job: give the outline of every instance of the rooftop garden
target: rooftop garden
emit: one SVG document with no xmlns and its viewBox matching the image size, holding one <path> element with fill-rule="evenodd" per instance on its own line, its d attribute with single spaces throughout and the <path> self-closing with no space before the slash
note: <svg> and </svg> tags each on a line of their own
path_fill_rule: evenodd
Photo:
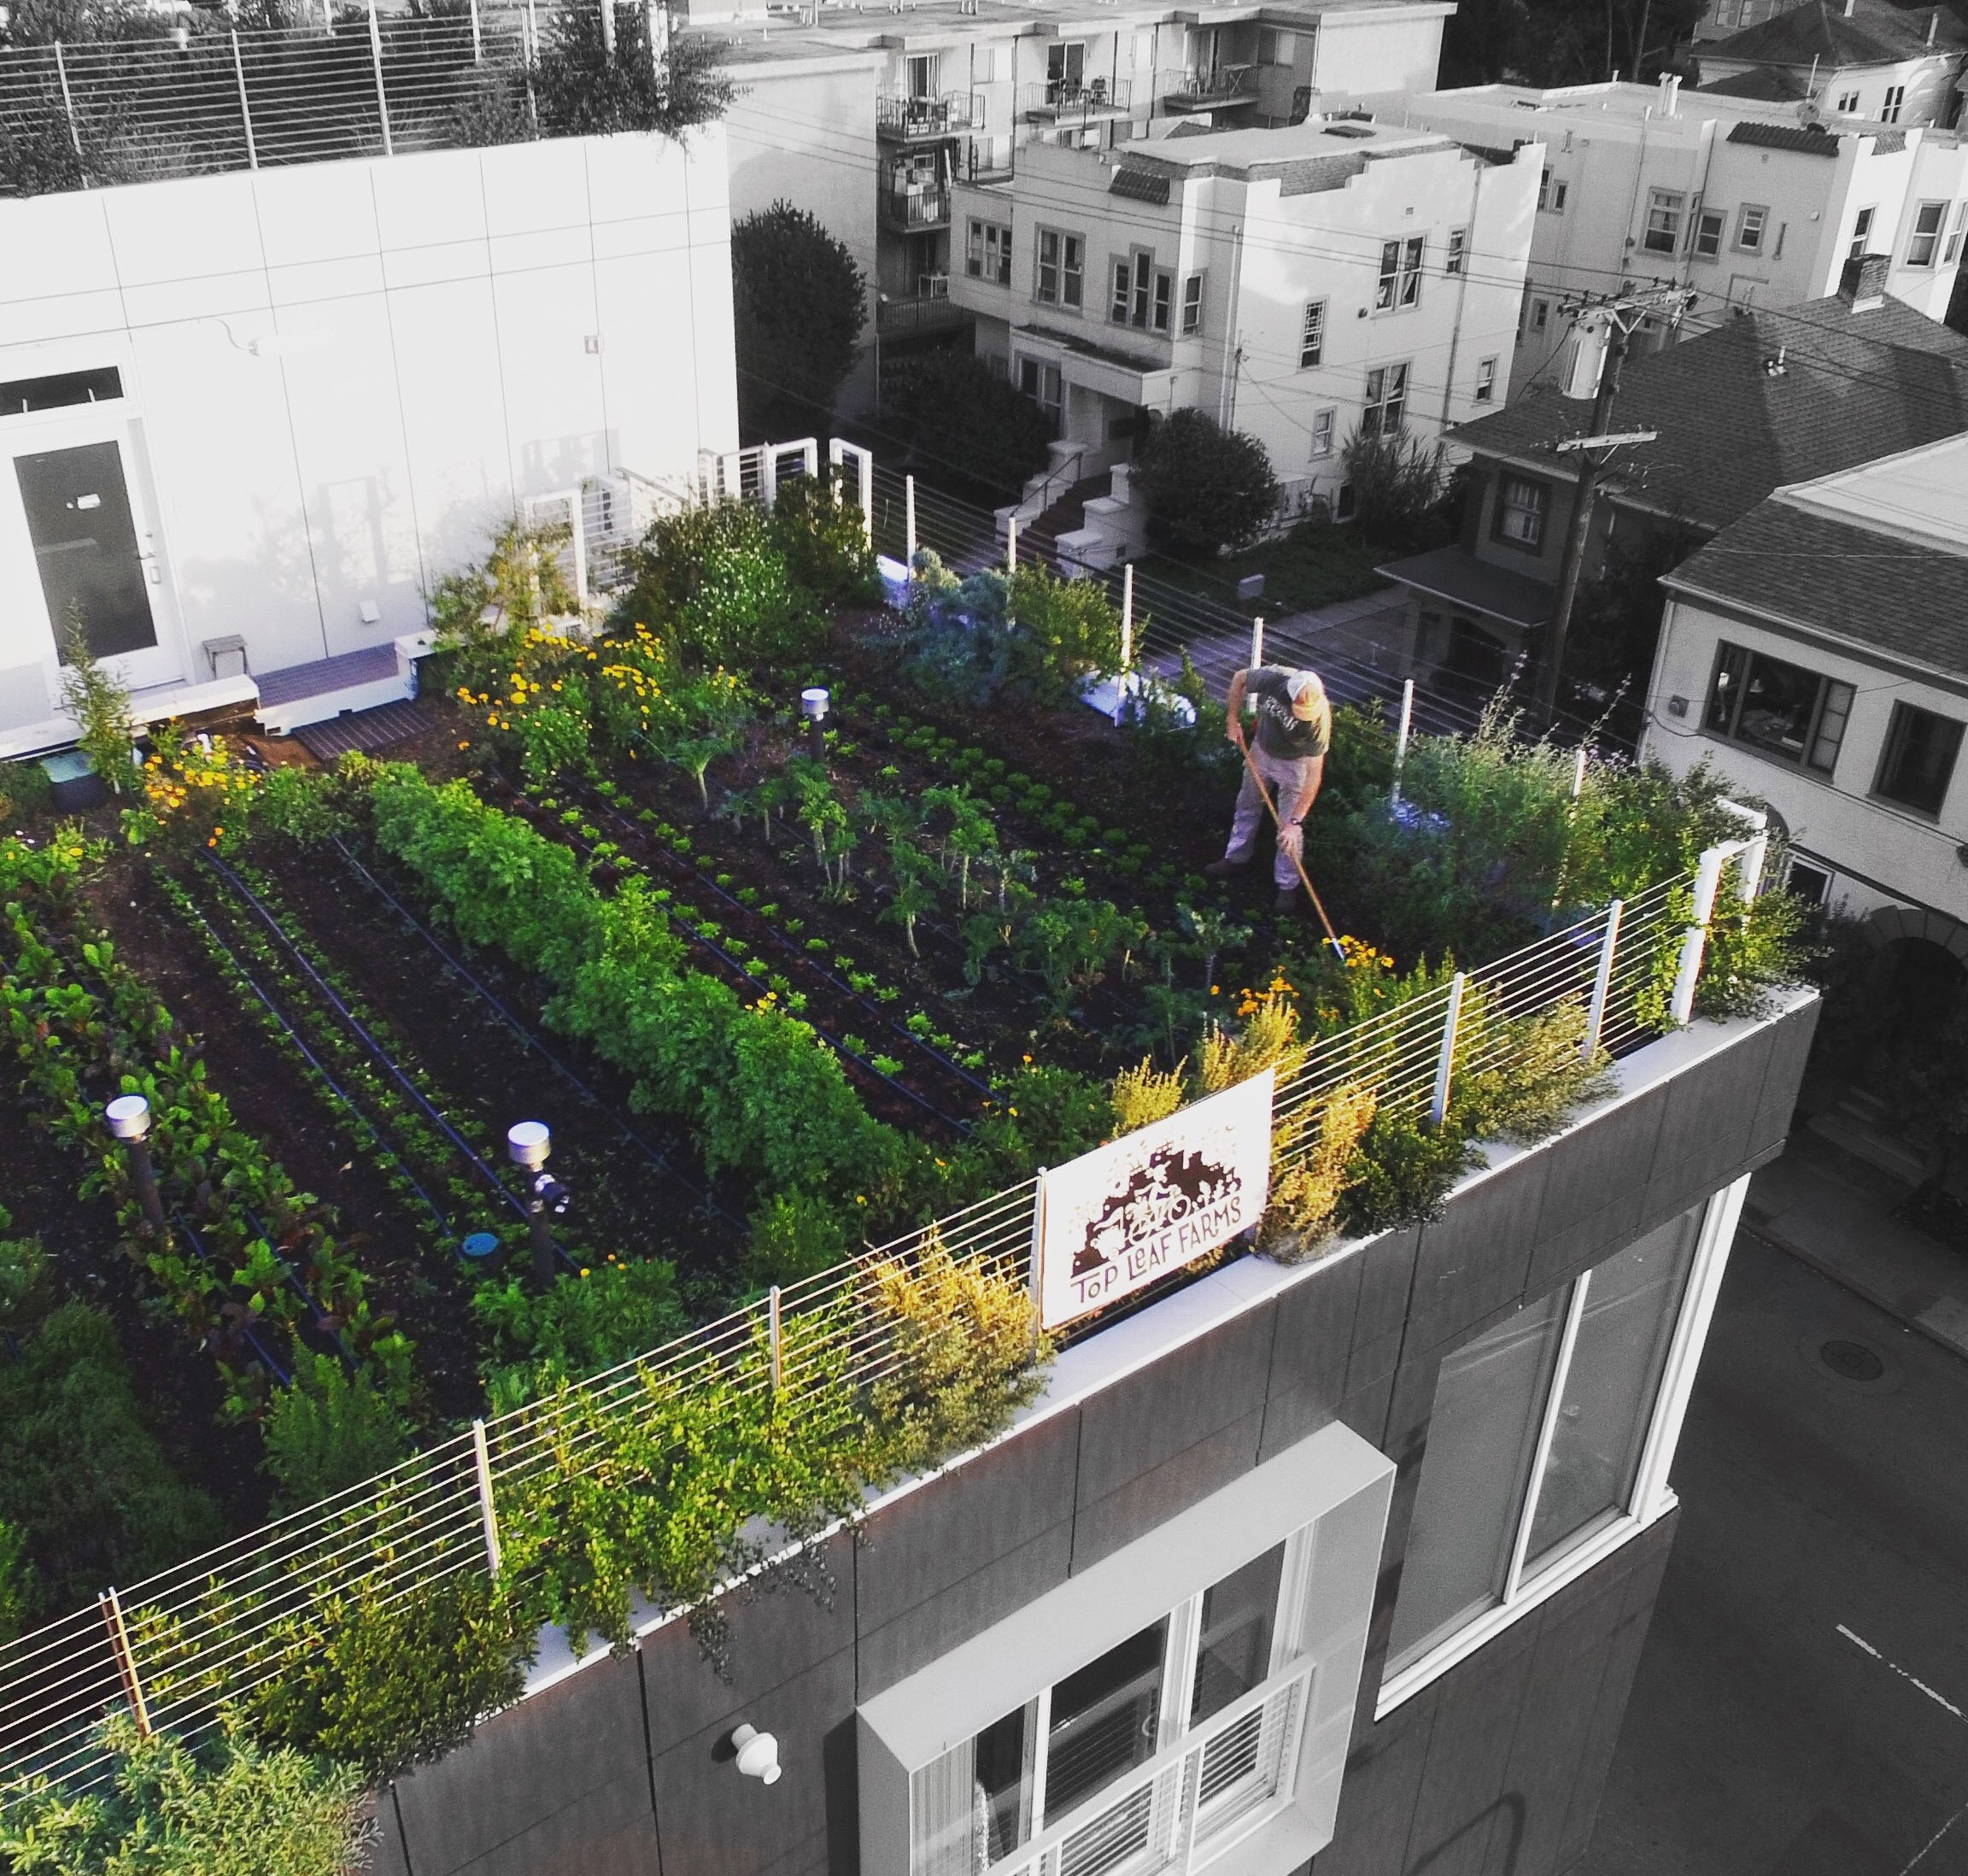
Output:
<svg viewBox="0 0 1968 1876">
<path fill-rule="evenodd" d="M 112 688 L 97 687 L 97 766 L 120 793 L 88 818 L 54 817 L 26 769 L 0 773 L 18 832 L 0 841 L 0 960 L 14 1125 L 0 1139 L 0 1310 L 15 1361 L 0 1369 L 0 1426 L 37 1463 L 0 1479 L 0 1643 L 50 1624 L 32 1659 L 102 1648 L 99 1589 L 140 1583 L 120 1615 L 151 1727 L 197 1744 L 167 1764 L 120 1721 L 81 1747 L 75 1706 L 38 1695 L 26 1640 L 0 1659 L 27 1715 L 0 1732 L 0 1778 L 119 1776 L 86 1817 L 47 1784 L 0 1810 L 0 1858 L 39 1832 L 115 1831 L 175 1778 L 213 1806 L 303 1785 L 323 1844 L 353 1785 L 442 1750 L 516 1693 L 542 1625 L 623 1645 L 640 1606 L 688 1609 L 715 1653 L 714 1588 L 843 1515 L 874 1487 L 988 1438 L 1035 1393 L 1049 1351 L 1002 1231 L 1035 1172 L 1269 1067 L 1282 1089 L 1262 1254 L 1298 1258 L 1437 1208 L 1485 1140 L 1549 1133 L 1602 1084 L 1583 994 L 1602 909 L 1616 897 L 1651 908 L 1632 941 L 1620 1043 L 1666 1028 L 1696 857 L 1741 830 L 1714 783 L 1525 742 L 1494 713 L 1473 736 L 1416 739 L 1402 765 L 1378 716 L 1343 708 L 1304 857 L 1342 938 L 1272 911 L 1268 882 L 1210 882 L 1239 768 L 1218 702 L 1186 678 L 1118 728 L 1077 701 L 1083 681 L 1120 665 L 1120 623 L 1092 583 L 918 566 L 904 605 L 887 607 L 855 511 L 820 483 L 794 483 L 770 513 L 733 504 L 658 522 L 609 618 L 575 630 L 550 541 L 511 531 L 430 595 L 442 649 L 423 670 L 431 731 L 393 753 L 319 769 L 283 745 L 161 728 L 132 768 Z M 1743 1011 L 1796 965 L 1796 909 L 1777 892 L 1716 917 L 1696 1009 Z M 1402 1096 L 1455 971 L 1536 944 L 1537 970 L 1472 979 L 1441 1119 Z M 523 1118 L 550 1123 L 555 1213 L 543 1264 L 503 1136 Z M 102 1109 L 126 1092 L 149 1100 L 155 1205 Z M 326 1502 L 213 1563 L 160 1577 L 201 1547 Z M 430 1536 L 420 1508 L 445 1492 L 469 1512 Z M 411 1539 L 427 1580 L 398 1595 Z M 492 1433 L 477 1473 L 470 1422 Z"/>
</svg>

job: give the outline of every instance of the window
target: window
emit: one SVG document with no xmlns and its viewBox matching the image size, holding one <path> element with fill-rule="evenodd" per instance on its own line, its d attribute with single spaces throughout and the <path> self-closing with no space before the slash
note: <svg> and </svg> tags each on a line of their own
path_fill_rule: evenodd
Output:
<svg viewBox="0 0 1968 1876">
<path fill-rule="evenodd" d="M 1696 258 L 1714 260 L 1719 252 L 1725 220 L 1724 214 L 1718 210 L 1702 210 L 1697 216 L 1691 250 Z"/>
<path fill-rule="evenodd" d="M 1139 249 L 1127 258 L 1116 257 L 1112 265 L 1112 285 L 1109 313 L 1110 322 L 1151 329 L 1165 334 L 1169 331 L 1175 279 L 1171 272 L 1154 269 L 1151 254 Z"/>
<path fill-rule="evenodd" d="M 118 368 L 111 366 L 0 382 L 0 416 L 10 416 L 121 398 L 124 393 Z"/>
<path fill-rule="evenodd" d="M 1550 490 L 1546 484 L 1506 473 L 1500 475 L 1494 523 L 1494 535 L 1498 541 L 1530 552 L 1540 550 Z"/>
<path fill-rule="evenodd" d="M 1704 722 L 1709 731 L 1829 776 L 1832 775 L 1854 694 L 1854 686 L 1723 641 L 1720 644 Z"/>
<path fill-rule="evenodd" d="M 1904 103 L 1906 88 L 1903 85 L 1887 86 L 1882 108 L 1879 114 L 1880 120 L 1888 124 L 1897 123 Z"/>
<path fill-rule="evenodd" d="M 1383 243 L 1374 309 L 1382 311 L 1409 308 L 1417 305 L 1425 247 L 1424 237 L 1417 237 Z"/>
<path fill-rule="evenodd" d="M 1018 388 L 1052 419 L 1052 427 L 1057 430 L 1066 408 L 1066 391 L 1057 365 L 1048 365 L 1042 359 L 1022 358 L 1018 361 Z"/>
<path fill-rule="evenodd" d="M 1902 702 L 1895 703 L 1874 793 L 1925 815 L 1938 816 L 1946 797 L 1963 737 L 1963 723 Z"/>
<path fill-rule="evenodd" d="M 1410 366 L 1405 362 L 1371 370 L 1367 376 L 1366 399 L 1360 427 L 1362 436 L 1393 434 L 1403 427 Z"/>
<path fill-rule="evenodd" d="M 1104 1876 L 1158 1843 L 1176 1823 L 1175 1806 L 1193 1803 L 1198 1844 L 1281 1794 L 1290 1778 L 1282 1741 L 1303 1696 L 1309 1662 L 1288 1680 L 1283 1678 L 1301 1654 L 1298 1639 L 1313 1533 L 1310 1527 L 1263 1552 L 912 1773 L 911 1779 L 911 1876 L 975 1876 L 1051 1832 L 1083 1809 L 1063 1838 L 1057 1867 L 1077 1876 Z M 1190 1780 L 1129 1774 L 1193 1734 L 1199 1750 Z M 1247 1699 L 1272 1681 L 1280 1682 L 1268 1698 Z"/>
<path fill-rule="evenodd" d="M 1546 331 L 1549 321 L 1549 304 L 1546 300 L 1538 299 L 1532 302 L 1532 329 L 1534 333 L 1542 334 Z"/>
<path fill-rule="evenodd" d="M 1112 265 L 1112 286 L 1109 316 L 1111 323 L 1128 324 L 1132 300 L 1133 267 L 1131 259 L 1117 258 Z"/>
<path fill-rule="evenodd" d="M 1327 302 L 1321 300 L 1308 302 L 1304 308 L 1298 367 L 1303 370 L 1318 366 L 1321 362 Z"/>
<path fill-rule="evenodd" d="M 1506 1606 L 1590 1536 L 1640 1509 L 1642 1463 L 1707 1206 L 1694 1207 L 1445 1358 L 1439 1373 L 1387 1657 L 1390 1679 L 1423 1658 L 1488 1609 Z"/>
<path fill-rule="evenodd" d="M 1943 265 L 1953 266 L 1958 262 L 1964 243 L 1965 236 L 1968 236 L 1968 199 L 1957 205 L 1942 258 Z"/>
<path fill-rule="evenodd" d="M 1054 41 L 1048 45 L 1046 57 L 1047 100 L 1052 103 L 1076 98 L 1081 91 L 1086 49 L 1084 43 Z"/>
<path fill-rule="evenodd" d="M 1156 273 L 1153 282 L 1153 296 L 1150 316 L 1151 330 L 1165 335 L 1170 329 L 1174 293 L 1174 274 L 1163 269 Z"/>
<path fill-rule="evenodd" d="M 1671 255 L 1677 251 L 1685 199 L 1681 192 L 1651 191 L 1642 245 L 1647 251 Z"/>
<path fill-rule="evenodd" d="M 1292 32 L 1261 26 L 1257 37 L 1257 59 L 1260 65 L 1274 67 L 1289 67 L 1296 64 L 1297 35 Z"/>
<path fill-rule="evenodd" d="M 1947 204 L 1943 202 L 1922 202 L 1918 206 L 1906 255 L 1906 264 L 1912 267 L 1932 267 L 1935 264 Z"/>
<path fill-rule="evenodd" d="M 1038 232 L 1035 296 L 1040 302 L 1078 308 L 1083 304 L 1084 247 L 1080 236 L 1044 227 Z"/>
<path fill-rule="evenodd" d="M 1740 208 L 1734 244 L 1738 250 L 1748 253 L 1760 253 L 1763 247 L 1769 212 L 1765 205 L 1744 204 Z"/>
<path fill-rule="evenodd" d="M 1203 323 L 1204 276 L 1199 273 L 1188 277 L 1184 285 L 1181 331 L 1183 337 L 1192 337 L 1201 335 Z"/>
<path fill-rule="evenodd" d="M 1859 259 L 1866 252 L 1876 212 L 1875 208 L 1869 206 L 1858 209 L 1854 221 L 1853 237 L 1848 250 L 1848 258 Z"/>
<path fill-rule="evenodd" d="M 940 88 L 940 55 L 936 54 L 909 56 L 905 62 L 909 97 L 915 99 L 929 99 L 937 97 Z"/>
<path fill-rule="evenodd" d="M 1467 257 L 1467 231 L 1464 229 L 1450 230 L 1447 239 L 1447 251 L 1444 271 L 1445 275 L 1455 276 L 1463 273 Z"/>
<path fill-rule="evenodd" d="M 973 218 L 968 223 L 966 253 L 967 275 L 1004 285 L 1011 284 L 1011 231 L 1009 227 Z"/>
<path fill-rule="evenodd" d="M 1555 214 L 1563 214 L 1567 195 L 1567 185 L 1565 181 L 1555 178 L 1549 168 L 1544 168 L 1541 173 L 1538 200 L 1538 209 Z"/>
<path fill-rule="evenodd" d="M 1330 457 L 1333 454 L 1336 411 L 1331 408 L 1315 411 L 1312 420 L 1310 455 L 1315 460 Z"/>
<path fill-rule="evenodd" d="M 1479 361 L 1473 397 L 1473 401 L 1479 403 L 1486 403 L 1493 401 L 1498 361 L 1493 357 Z"/>
<path fill-rule="evenodd" d="M 1839 94 L 1836 102 L 1836 111 L 1841 114 L 1857 114 L 1860 108 L 1860 92 L 1855 90 Z"/>
<path fill-rule="evenodd" d="M 1784 882 L 1784 889 L 1811 905 L 1824 905 L 1830 883 L 1830 876 L 1823 869 L 1793 861 Z"/>
</svg>

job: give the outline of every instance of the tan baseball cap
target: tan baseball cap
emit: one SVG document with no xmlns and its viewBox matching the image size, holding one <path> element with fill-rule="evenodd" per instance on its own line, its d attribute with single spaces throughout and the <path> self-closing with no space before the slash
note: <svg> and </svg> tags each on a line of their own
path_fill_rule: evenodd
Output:
<svg viewBox="0 0 1968 1876">
<path fill-rule="evenodd" d="M 1322 682 L 1316 673 L 1303 671 L 1295 672 L 1286 679 L 1286 689 L 1292 701 L 1293 714 L 1302 718 L 1311 719 L 1319 715 L 1327 701 Z"/>
</svg>

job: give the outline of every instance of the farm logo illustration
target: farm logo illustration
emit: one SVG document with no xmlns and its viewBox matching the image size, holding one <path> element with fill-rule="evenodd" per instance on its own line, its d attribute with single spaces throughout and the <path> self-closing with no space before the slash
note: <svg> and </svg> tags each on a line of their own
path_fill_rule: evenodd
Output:
<svg viewBox="0 0 1968 1876">
<path fill-rule="evenodd" d="M 1218 1247 L 1259 1220 L 1268 1194 L 1272 1078 L 1269 1071 L 1045 1174 L 1041 1182 L 1035 1268 L 1042 1317 L 1047 1328 L 1075 1319 Z"/>
</svg>

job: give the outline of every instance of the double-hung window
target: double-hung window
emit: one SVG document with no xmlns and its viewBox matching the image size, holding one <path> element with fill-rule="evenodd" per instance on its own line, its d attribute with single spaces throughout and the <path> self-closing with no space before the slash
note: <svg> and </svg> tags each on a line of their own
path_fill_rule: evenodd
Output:
<svg viewBox="0 0 1968 1876">
<path fill-rule="evenodd" d="M 1848 250 L 1848 258 L 1860 258 L 1866 253 L 1876 212 L 1872 205 L 1860 208 L 1856 214 L 1852 237 Z"/>
<path fill-rule="evenodd" d="M 1037 236 L 1034 295 L 1039 302 L 1078 309 L 1083 303 L 1084 273 L 1084 244 L 1081 236 L 1056 229 L 1040 228 Z"/>
<path fill-rule="evenodd" d="M 1720 210 L 1705 209 L 1698 213 L 1691 250 L 1696 258 L 1712 260 L 1719 257 L 1725 224 L 1725 216 Z"/>
<path fill-rule="evenodd" d="M 1299 368 L 1303 370 L 1319 366 L 1322 361 L 1327 304 L 1323 299 L 1307 302 L 1303 310 L 1299 354 Z"/>
<path fill-rule="evenodd" d="M 1766 206 L 1745 203 L 1740 208 L 1734 245 L 1740 251 L 1754 254 L 1762 252 L 1770 213 Z"/>
<path fill-rule="evenodd" d="M 1833 774 L 1854 695 L 1853 685 L 1725 641 L 1719 643 L 1704 721 L 1707 731 L 1828 777 Z"/>
<path fill-rule="evenodd" d="M 1149 321 L 1150 330 L 1166 336 L 1171 330 L 1175 278 L 1168 270 L 1157 270 L 1153 278 Z"/>
<path fill-rule="evenodd" d="M 1478 364 L 1473 401 L 1479 403 L 1488 403 L 1494 401 L 1498 359 L 1493 357 L 1480 360 Z"/>
<path fill-rule="evenodd" d="M 1860 92 L 1854 90 L 1840 93 L 1836 98 L 1835 108 L 1839 114 L 1857 114 L 1860 108 Z"/>
<path fill-rule="evenodd" d="M 1555 177 L 1550 169 L 1545 167 L 1541 173 L 1538 201 L 1538 209 L 1554 214 L 1563 214 L 1567 198 L 1567 185 L 1564 180 Z"/>
<path fill-rule="evenodd" d="M 1205 277 L 1202 273 L 1188 276 L 1184 284 L 1180 334 L 1186 337 L 1200 336 L 1203 328 L 1204 284 Z"/>
<path fill-rule="evenodd" d="M 1011 230 L 1007 226 L 973 218 L 968 223 L 966 253 L 966 274 L 1004 286 L 1011 284 Z"/>
<path fill-rule="evenodd" d="M 1918 204 L 1906 255 L 1906 265 L 1927 269 L 1935 266 L 1948 204 L 1941 202 L 1927 202 Z"/>
<path fill-rule="evenodd" d="M 1411 308 L 1418 303 L 1425 248 L 1424 237 L 1414 237 L 1382 243 L 1379 277 L 1374 303 L 1376 311 L 1390 311 Z"/>
<path fill-rule="evenodd" d="M 1128 257 L 1116 257 L 1112 267 L 1112 289 L 1109 310 L 1110 322 L 1144 328 L 1165 334 L 1170 331 L 1175 279 L 1171 271 L 1155 269 L 1151 253 L 1138 249 Z"/>
<path fill-rule="evenodd" d="M 1691 1208 L 1444 1358 L 1439 1373 L 1395 1610 L 1379 1707 L 1384 1712 L 1526 1600 L 1535 1600 L 1597 1540 L 1612 1542 L 1662 1510 L 1678 1388 L 1687 1375 L 1683 1326 L 1690 1291 L 1719 1275 L 1723 1231 L 1734 1229 L 1739 1188 Z"/>
<path fill-rule="evenodd" d="M 1336 412 L 1333 408 L 1321 408 L 1313 413 L 1309 455 L 1314 460 L 1329 458 L 1333 454 Z"/>
<path fill-rule="evenodd" d="M 1467 252 L 1467 229 L 1455 229 L 1449 232 L 1444 271 L 1446 276 L 1460 275 L 1464 272 Z"/>
<path fill-rule="evenodd" d="M 1938 817 L 1945 800 L 1963 740 L 1964 723 L 1903 702 L 1896 702 L 1874 789 L 1876 794 L 1924 815 Z"/>
<path fill-rule="evenodd" d="M 1366 393 L 1360 428 L 1363 436 L 1392 435 L 1403 428 L 1408 390 L 1410 365 L 1404 362 L 1376 368 L 1367 373 Z"/>
<path fill-rule="evenodd" d="M 1549 484 L 1504 472 L 1499 476 L 1494 523 L 1494 536 L 1501 542 L 1532 554 L 1541 551 L 1549 497 Z"/>
<path fill-rule="evenodd" d="M 1964 246 L 1965 236 L 1968 236 L 1968 199 L 1957 205 L 1953 218 L 1950 225 L 1942 258 L 1943 266 L 1954 266 L 1959 258 Z"/>
<path fill-rule="evenodd" d="M 1680 192 L 1655 190 L 1650 193 L 1642 245 L 1649 252 L 1672 255 L 1678 250 L 1686 197 Z"/>
<path fill-rule="evenodd" d="M 1881 121 L 1889 124 L 1896 123 L 1899 120 L 1905 100 L 1906 86 L 1902 85 L 1887 86 L 1879 115 Z"/>
</svg>

